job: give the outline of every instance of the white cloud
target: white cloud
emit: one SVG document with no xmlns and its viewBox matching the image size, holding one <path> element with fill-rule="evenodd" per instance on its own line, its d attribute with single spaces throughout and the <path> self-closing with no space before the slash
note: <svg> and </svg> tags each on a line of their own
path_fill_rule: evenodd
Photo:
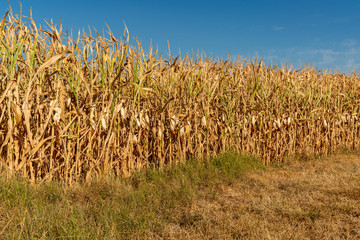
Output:
<svg viewBox="0 0 360 240">
<path fill-rule="evenodd" d="M 341 55 L 341 52 L 339 52 L 329 49 L 315 49 L 306 51 L 305 50 L 305 54 L 307 54 L 311 56 L 315 59 L 318 59 L 318 64 L 325 65 L 330 65 L 334 63 L 339 55 Z"/>
<path fill-rule="evenodd" d="M 289 65 L 291 64 L 296 68 L 306 65 L 312 65 L 314 62 L 314 66 L 319 69 L 335 69 L 345 73 L 350 73 L 355 70 L 358 73 L 360 73 L 360 47 L 356 40 L 348 39 L 338 43 L 336 48 L 331 48 L 313 49 L 297 47 L 293 48 L 285 49 L 269 49 L 264 56 L 264 60 L 269 63 L 272 60 L 280 64 L 284 62 Z"/>
<path fill-rule="evenodd" d="M 273 28 L 272 29 L 275 31 L 280 31 L 285 29 L 285 27 L 276 25 L 271 27 Z"/>
<path fill-rule="evenodd" d="M 347 47 L 352 47 L 356 45 L 357 43 L 358 42 L 354 39 L 347 39 L 345 40 L 340 44 Z"/>
</svg>

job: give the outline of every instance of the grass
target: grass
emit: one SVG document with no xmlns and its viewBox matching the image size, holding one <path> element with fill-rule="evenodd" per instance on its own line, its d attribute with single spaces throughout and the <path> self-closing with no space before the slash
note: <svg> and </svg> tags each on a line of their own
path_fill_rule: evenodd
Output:
<svg viewBox="0 0 360 240">
<path fill-rule="evenodd" d="M 82 239 L 112 239 L 117 238 L 128 239 L 154 237 L 161 237 L 167 224 L 193 225 L 202 220 L 200 215 L 189 215 L 181 211 L 182 208 L 189 208 L 201 197 L 201 193 L 204 189 L 214 191 L 222 184 L 229 184 L 249 170 L 262 168 L 262 164 L 255 158 L 229 153 L 206 161 L 192 160 L 180 165 L 161 169 L 149 169 L 145 171 L 138 172 L 130 178 L 113 180 L 105 179 L 90 183 L 70 187 L 55 182 L 33 185 L 24 180 L 13 178 L 9 180 L 2 179 L 0 183 L 0 198 L 3 199 L 0 206 L 1 221 L 0 228 L 2 238 L 12 239 L 16 238 L 33 239 L 42 238 L 51 239 L 72 237 Z"/>
<path fill-rule="evenodd" d="M 35 185 L 20 179 L 1 179 L 0 184 L 0 238 L 5 239 L 360 239 L 360 207 L 359 203 L 360 195 L 360 155 L 352 153 L 341 154 L 304 160 L 300 159 L 291 161 L 285 164 L 264 167 L 257 158 L 231 153 L 207 161 L 193 160 L 177 166 L 136 172 L 131 178 L 111 179 L 104 179 L 93 182 L 69 186 L 63 183 L 53 182 Z"/>
</svg>

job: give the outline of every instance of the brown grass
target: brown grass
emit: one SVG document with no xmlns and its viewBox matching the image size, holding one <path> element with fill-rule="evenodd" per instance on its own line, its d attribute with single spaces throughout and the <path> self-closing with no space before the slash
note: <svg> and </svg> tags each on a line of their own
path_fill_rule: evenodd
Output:
<svg viewBox="0 0 360 240">
<path fill-rule="evenodd" d="M 213 194 L 208 188 L 199 200 L 189 208 L 180 208 L 178 214 L 183 217 L 183 221 L 169 224 L 165 227 L 165 233 L 161 236 L 167 239 L 360 239 L 360 159 L 359 155 L 340 155 L 315 161 L 303 162 L 296 162 L 281 168 L 271 168 L 265 171 L 258 171 L 247 174 L 237 181 L 230 185 L 222 185 L 220 189 Z"/>
<path fill-rule="evenodd" d="M 360 175 L 360 155 L 340 155 L 309 161 L 294 161 L 279 167 L 263 167 L 257 159 L 235 154 L 226 154 L 206 162 L 196 161 L 188 161 L 184 164 L 160 169 L 153 169 L 139 172 L 126 179 L 116 179 L 109 182 L 108 178 L 87 184 L 75 184 L 71 186 L 54 182 L 33 185 L 25 180 L 0 178 L 0 239 L 167 239 L 360 239 L 360 191 L 359 187 Z"/>
<path fill-rule="evenodd" d="M 153 166 L 158 167 L 175 164 L 185 159 L 207 157 L 230 149 L 259 156 L 264 163 L 281 162 L 287 157 L 305 152 L 309 154 L 327 154 L 340 147 L 359 149 L 359 123 L 358 119 L 360 86 L 359 76 L 317 71 L 306 67 L 298 70 L 274 65 L 265 66 L 261 60 L 250 61 L 216 61 L 202 54 L 196 57 L 184 56 L 162 58 L 152 47 L 146 53 L 139 43 L 135 45 L 129 45 L 129 35 L 126 28 L 123 39 L 116 39 L 110 31 L 107 35 L 100 35 L 97 31 L 72 35 L 63 33 L 61 25 L 58 29 L 50 22 L 46 29 L 40 29 L 31 18 L 16 16 L 11 12 L 0 22 L 0 166 L 11 174 L 17 174 L 28 178 L 33 182 L 57 180 L 69 183 L 88 180 L 106 175 L 129 176 L 136 170 Z"/>
</svg>

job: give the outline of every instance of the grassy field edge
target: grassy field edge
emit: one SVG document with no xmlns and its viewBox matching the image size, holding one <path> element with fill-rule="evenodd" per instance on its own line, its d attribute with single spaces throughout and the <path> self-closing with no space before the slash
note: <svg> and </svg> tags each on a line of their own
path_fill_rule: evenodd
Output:
<svg viewBox="0 0 360 240">
<path fill-rule="evenodd" d="M 33 185 L 24 179 L 12 177 L 7 179 L 4 175 L 0 180 L 0 198 L 4 200 L 0 204 L 0 236 L 11 239 L 20 237 L 24 239 L 73 237 L 80 238 L 111 238 L 118 237 L 127 238 L 142 237 L 162 232 L 163 222 L 182 224 L 190 224 L 197 220 L 197 216 L 190 216 L 179 211 L 179 206 L 184 207 L 189 206 L 201 196 L 202 189 L 211 189 L 215 192 L 218 185 L 223 184 L 229 184 L 246 172 L 264 167 L 257 158 L 232 152 L 229 152 L 207 160 L 190 160 L 175 166 L 168 166 L 161 169 L 149 169 L 137 172 L 131 178 L 112 179 L 108 177 L 95 181 L 70 187 L 57 182 L 53 182 Z"/>
<path fill-rule="evenodd" d="M 316 155 L 298 156 L 280 163 L 264 166 L 258 158 L 233 152 L 228 152 L 209 159 L 192 159 L 176 165 L 138 171 L 129 178 L 113 178 L 109 177 L 71 186 L 64 183 L 53 181 L 40 184 L 31 184 L 29 180 L 2 175 L 0 181 L 0 238 L 5 239 L 165 239 L 262 239 L 270 238 L 278 239 L 303 239 L 310 236 L 314 239 L 339 238 L 355 239 L 360 233 L 356 228 L 360 222 L 359 189 L 356 184 L 360 179 L 359 152 L 342 149 L 329 156 Z"/>
</svg>

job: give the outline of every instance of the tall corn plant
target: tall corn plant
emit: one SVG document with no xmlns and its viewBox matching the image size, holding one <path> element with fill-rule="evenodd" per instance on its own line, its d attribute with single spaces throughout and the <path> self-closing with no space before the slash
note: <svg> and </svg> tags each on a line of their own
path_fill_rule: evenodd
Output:
<svg viewBox="0 0 360 240">
<path fill-rule="evenodd" d="M 266 164 L 282 160 L 289 156 L 304 154 L 327 154 L 341 147 L 359 150 L 359 76 L 317 71 L 311 68 L 293 69 L 287 66 L 267 65 L 261 60 L 248 61 L 241 59 L 234 61 L 214 60 L 201 53 L 197 56 L 169 56 L 165 58 L 151 47 L 146 51 L 139 41 L 133 45 L 129 43 L 129 33 L 126 27 L 122 39 L 117 39 L 109 28 L 107 36 L 94 30 L 63 35 L 61 25 L 58 29 L 51 21 L 45 30 L 38 27 L 31 17 L 16 17 L 10 10 L 0 22 L 0 164 L 5 171 L 24 176 L 35 182 L 58 180 L 71 184 L 77 181 L 86 181 L 106 175 L 128 176 L 137 170 L 151 166 L 160 167 L 169 164 L 176 164 L 186 159 L 210 156 L 230 149 L 256 155 Z"/>
</svg>

